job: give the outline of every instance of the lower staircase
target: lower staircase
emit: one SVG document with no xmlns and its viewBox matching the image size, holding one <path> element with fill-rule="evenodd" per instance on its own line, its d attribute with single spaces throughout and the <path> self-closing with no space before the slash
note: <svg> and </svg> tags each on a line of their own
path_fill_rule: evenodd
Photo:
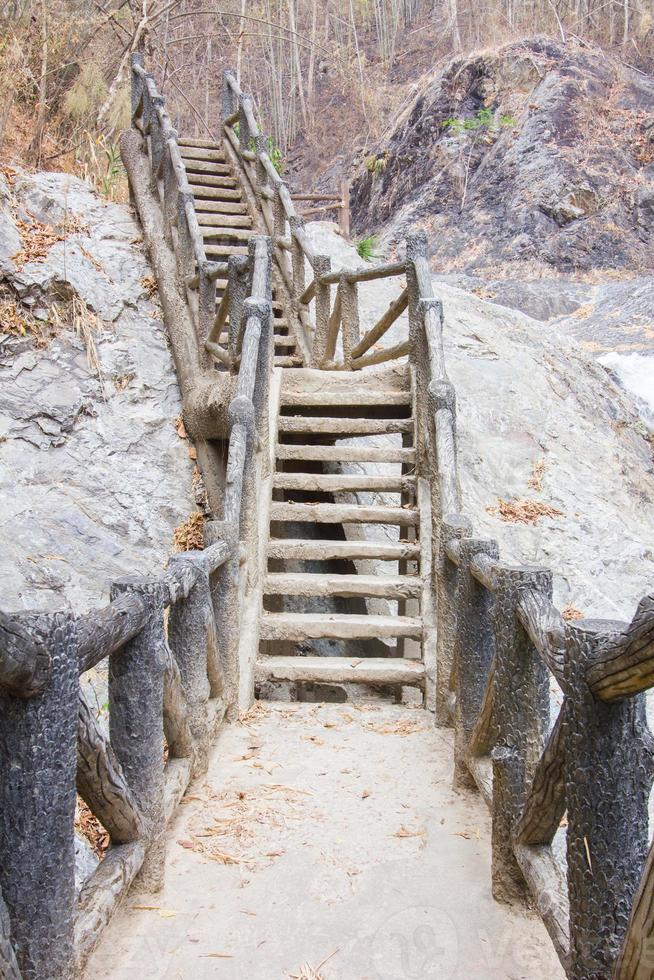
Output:
<svg viewBox="0 0 654 980">
<path fill-rule="evenodd" d="M 274 696 L 275 686 L 293 684 L 299 700 L 309 691 L 324 700 L 322 685 L 362 684 L 382 691 L 393 690 L 399 699 L 402 687 L 422 687 L 424 680 L 422 597 L 424 585 L 421 542 L 431 543 L 420 506 L 421 496 L 415 471 L 414 424 L 409 370 L 404 367 L 371 374 L 300 369 L 283 371 L 272 489 L 267 559 L 259 633 L 260 647 L 256 668 L 259 696 Z"/>
</svg>

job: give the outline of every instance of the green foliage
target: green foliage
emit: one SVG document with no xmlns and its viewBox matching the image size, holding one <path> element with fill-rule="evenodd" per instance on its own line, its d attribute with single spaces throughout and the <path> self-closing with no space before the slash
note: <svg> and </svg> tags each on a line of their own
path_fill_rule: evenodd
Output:
<svg viewBox="0 0 654 980">
<path fill-rule="evenodd" d="M 365 166 L 368 172 L 372 174 L 373 178 L 380 176 L 386 165 L 386 160 L 385 156 L 378 157 L 374 154 L 372 154 L 365 159 Z"/>
<path fill-rule="evenodd" d="M 363 238 L 357 242 L 356 247 L 357 252 L 360 257 L 365 260 L 371 262 L 382 257 L 377 251 L 378 243 L 378 239 L 377 235 L 373 233 Z"/>
<path fill-rule="evenodd" d="M 512 116 L 502 114 L 495 118 L 490 108 L 485 107 L 478 110 L 473 116 L 467 117 L 451 117 L 443 120 L 443 125 L 449 128 L 458 134 L 465 132 L 482 130 L 491 131 L 495 131 L 503 127 L 508 127 L 516 125 L 516 120 Z"/>
<path fill-rule="evenodd" d="M 104 174 L 100 176 L 99 185 L 100 192 L 105 196 L 109 198 L 113 198 L 117 187 L 121 180 L 124 174 L 124 168 L 120 156 L 120 152 L 117 144 L 111 143 L 103 140 L 102 147 L 103 152 L 106 159 L 106 166 Z"/>
</svg>

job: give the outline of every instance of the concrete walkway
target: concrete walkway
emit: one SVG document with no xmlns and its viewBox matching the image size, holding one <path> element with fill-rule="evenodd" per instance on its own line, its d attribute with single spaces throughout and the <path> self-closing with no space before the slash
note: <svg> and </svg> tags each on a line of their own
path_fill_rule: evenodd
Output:
<svg viewBox="0 0 654 980">
<path fill-rule="evenodd" d="M 487 811 L 479 796 L 452 792 L 451 733 L 433 728 L 424 711 L 397 706 L 258 703 L 243 722 L 225 727 L 217 743 L 206 780 L 192 787 L 170 831 L 166 890 L 154 896 L 132 895 L 109 927 L 87 970 L 88 978 L 271 980 L 451 980 L 520 980 L 557 980 L 564 975 L 539 918 L 496 904 L 490 896 L 490 825 Z"/>
</svg>

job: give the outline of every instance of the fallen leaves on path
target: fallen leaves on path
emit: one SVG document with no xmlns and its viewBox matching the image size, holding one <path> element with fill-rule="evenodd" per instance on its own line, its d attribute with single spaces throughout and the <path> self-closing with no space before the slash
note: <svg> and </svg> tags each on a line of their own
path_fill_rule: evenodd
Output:
<svg viewBox="0 0 654 980">
<path fill-rule="evenodd" d="M 424 839 L 426 836 L 426 830 L 424 827 L 419 829 L 411 830 L 402 825 L 393 835 L 394 837 L 403 838 L 419 837 Z"/>
<path fill-rule="evenodd" d="M 289 980 L 324 980 L 323 976 L 319 972 L 323 965 L 338 952 L 340 948 L 337 948 L 320 962 L 316 967 L 312 967 L 307 961 L 300 968 L 300 972 L 288 974 Z"/>
</svg>

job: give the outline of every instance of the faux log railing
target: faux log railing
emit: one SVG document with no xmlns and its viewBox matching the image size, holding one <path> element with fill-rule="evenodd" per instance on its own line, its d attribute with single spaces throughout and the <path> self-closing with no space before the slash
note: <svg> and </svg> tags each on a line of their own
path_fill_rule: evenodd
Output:
<svg viewBox="0 0 654 980">
<path fill-rule="evenodd" d="M 272 241 L 275 261 L 292 303 L 296 334 L 307 363 L 316 368 L 356 370 L 408 355 L 409 341 L 381 350 L 378 342 L 409 305 L 408 293 L 406 289 L 363 338 L 360 334 L 360 314 L 357 287 L 360 282 L 405 275 L 404 261 L 360 269 L 332 271 L 330 257 L 314 253 L 305 232 L 303 219 L 295 209 L 289 188 L 275 168 L 267 151 L 267 142 L 255 117 L 252 99 L 240 89 L 232 72 L 224 73 L 223 128 L 252 199 L 256 202 Z M 310 281 L 306 281 L 306 265 L 313 272 Z"/>
<path fill-rule="evenodd" d="M 412 236 L 407 249 L 410 357 L 415 381 L 419 472 L 431 473 L 435 586 L 437 594 L 437 678 L 434 708 L 439 723 L 454 726 L 455 784 L 479 788 L 492 813 L 492 889 L 496 898 L 510 902 L 531 893 L 568 976 L 575 980 L 642 979 L 654 976 L 654 849 L 648 857 L 648 801 L 654 773 L 653 741 L 645 719 L 644 691 L 654 686 L 654 594 L 643 598 L 630 624 L 591 620 L 565 621 L 552 602 L 552 573 L 548 568 L 509 565 L 500 560 L 497 542 L 474 537 L 471 523 L 462 512 L 457 465 L 455 392 L 444 367 L 442 305 L 433 295 L 424 235 Z M 562 690 L 563 702 L 554 726 L 550 727 L 550 675 Z M 551 846 L 561 824 L 567 824 L 564 872 Z"/>
<path fill-rule="evenodd" d="M 76 619 L 69 613 L 0 615 L 0 976 L 14 980 L 68 980 L 78 975 L 103 929 L 135 879 L 143 890 L 154 891 L 163 884 L 165 827 L 191 778 L 206 770 L 208 752 L 218 726 L 237 703 L 240 545 L 246 539 L 253 499 L 252 488 L 256 443 L 265 436 L 268 383 L 272 353 L 272 325 L 270 244 L 265 238 L 251 241 L 248 296 L 241 307 L 238 377 L 229 409 L 229 442 L 223 520 L 206 524 L 207 548 L 173 556 L 163 576 L 122 580 L 114 584 L 109 606 Z M 75 815 L 77 792 L 109 833 L 111 844 L 100 864 L 75 897 Z M 108 663 L 109 720 L 107 739 L 80 687 L 79 676 L 107 659 Z"/>
</svg>

